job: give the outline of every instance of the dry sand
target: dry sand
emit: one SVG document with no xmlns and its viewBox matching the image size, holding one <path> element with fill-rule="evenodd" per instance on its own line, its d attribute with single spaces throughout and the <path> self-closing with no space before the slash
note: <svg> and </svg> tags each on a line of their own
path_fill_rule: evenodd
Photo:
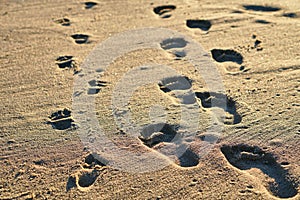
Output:
<svg viewBox="0 0 300 200">
<path fill-rule="evenodd" d="M 52 0 L 48 1 L 35 1 L 0 0 L 0 71 L 0 104 L 1 108 L 0 125 L 1 147 L 0 164 L 0 199 L 276 199 L 285 198 L 300 199 L 300 159 L 299 155 L 300 131 L 299 111 L 300 71 L 300 1 L 294 0 L 265 2 L 261 0 L 219 1 L 215 0 L 155 1 L 97 1 L 93 2 Z M 94 89 L 89 93 L 94 93 L 97 119 L 109 138 L 119 148 L 136 153 L 152 152 L 156 155 L 165 155 L 175 159 L 160 169 L 142 173 L 133 173 L 111 166 L 109 161 L 101 159 L 101 151 L 91 155 L 91 148 L 84 143 L 79 133 L 82 127 L 73 115 L 72 105 L 74 80 L 84 72 L 80 67 L 86 58 L 98 44 L 118 33 L 145 27 L 162 27 L 176 31 L 199 43 L 219 72 L 225 89 L 222 94 L 211 92 L 203 80 L 182 53 L 177 54 L 166 48 L 137 50 L 118 57 L 100 77 L 96 82 L 90 84 Z M 128 104 L 133 118 L 139 125 L 148 125 L 148 129 L 135 136 L 121 130 L 114 121 L 111 105 L 114 89 L 122 76 L 132 69 L 151 62 L 168 65 L 182 75 L 137 87 Z M 181 114 L 180 107 L 184 103 L 174 96 L 183 88 L 177 86 L 179 78 L 192 84 L 183 90 L 192 90 L 196 95 L 192 104 L 198 105 L 199 125 L 188 150 L 181 156 L 172 156 L 168 150 L 175 148 L 172 140 L 176 136 Z M 223 124 L 223 130 L 218 134 L 208 134 L 207 130 L 211 123 L 211 114 L 214 110 L 225 111 L 209 102 L 220 97 L 228 101 L 225 119 L 216 118 L 216 122 Z M 162 130 L 151 130 L 160 125 L 157 120 L 149 117 L 149 111 L 157 104 L 165 108 L 167 124 Z M 204 145 L 209 147 L 205 154 L 201 154 Z M 145 165 L 151 165 L 151 160 L 145 160 Z M 173 87 L 174 91 L 169 91 L 167 87 Z M 126 156 L 124 163 L 130 162 Z M 164 146 L 169 146 L 164 153 Z"/>
</svg>

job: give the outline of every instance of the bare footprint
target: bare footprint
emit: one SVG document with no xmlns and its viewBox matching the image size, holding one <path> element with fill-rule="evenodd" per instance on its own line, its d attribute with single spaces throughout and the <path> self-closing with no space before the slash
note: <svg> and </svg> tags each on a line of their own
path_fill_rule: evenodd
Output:
<svg viewBox="0 0 300 200">
<path fill-rule="evenodd" d="M 154 13 L 158 15 L 162 18 L 170 18 L 171 16 L 171 14 L 170 13 L 177 8 L 175 7 L 177 6 L 171 5 L 162 5 L 164 6 L 159 6 L 154 8 L 153 11 Z"/>
<path fill-rule="evenodd" d="M 223 123 L 227 124 L 227 125 L 240 123 L 242 119 L 241 115 L 237 112 L 236 107 L 236 103 L 232 98 L 228 98 L 227 95 L 219 93 L 211 92 L 196 92 L 195 94 L 197 98 L 199 98 L 201 102 L 201 104 L 203 108 L 207 108 L 209 109 L 214 107 L 218 107 L 224 110 L 226 113 L 225 120 L 224 118 Z"/>
<path fill-rule="evenodd" d="M 272 6 L 268 6 L 256 5 L 249 4 L 247 5 L 243 5 L 244 9 L 253 11 L 266 12 L 273 12 L 281 10 L 281 8 Z"/>
<path fill-rule="evenodd" d="M 221 49 L 212 49 L 211 52 L 213 59 L 218 62 L 227 62 L 229 61 L 234 62 L 238 64 L 242 64 L 243 62 L 243 56 L 239 53 L 234 50 L 230 49 L 223 50 Z"/>
<path fill-rule="evenodd" d="M 276 161 L 275 157 L 270 153 L 264 151 L 257 146 L 250 146 L 246 144 L 241 144 L 233 146 L 225 145 L 220 148 L 225 157 L 231 165 L 241 170 L 249 170 L 253 168 L 257 168 L 269 178 L 268 182 L 262 180 L 262 182 L 267 189 L 270 193 L 277 197 L 283 198 L 287 198 L 294 197 L 297 193 L 297 189 L 298 185 L 291 179 L 288 170 L 283 167 L 288 163 L 284 162 L 280 164 Z"/>
<path fill-rule="evenodd" d="M 300 18 L 300 11 L 296 12 L 289 12 L 282 14 L 283 17 L 294 18 L 292 19 Z"/>
<path fill-rule="evenodd" d="M 87 92 L 87 94 L 91 95 L 99 93 L 101 89 L 101 87 L 105 87 L 107 83 L 107 82 L 104 81 L 92 80 L 90 82 L 89 80 L 89 85 L 93 88 L 89 88 Z"/>
<path fill-rule="evenodd" d="M 183 49 L 187 44 L 188 43 L 185 39 L 181 38 L 170 38 L 165 40 L 160 43 L 161 48 L 174 55 L 176 60 L 179 60 L 185 57 L 186 55 L 186 53 L 184 49 Z"/>
<path fill-rule="evenodd" d="M 156 151 L 169 157 L 175 157 L 175 162 L 178 166 L 183 167 L 193 167 L 199 164 L 199 155 L 189 148 L 184 148 L 185 151 L 177 155 L 177 150 L 181 148 L 182 139 L 181 134 L 177 133 L 178 125 L 174 125 L 159 123 L 161 124 L 152 124 L 147 126 L 143 129 L 139 138 L 143 143 L 143 144 Z M 167 146 L 171 146 L 171 148 L 164 148 Z"/>
<path fill-rule="evenodd" d="M 72 68 L 74 67 L 74 63 L 73 56 L 59 56 L 56 60 L 56 65 L 57 63 L 58 67 L 63 69 L 66 68 Z"/>
<path fill-rule="evenodd" d="M 208 20 L 190 20 L 192 19 L 186 21 L 186 26 L 190 28 L 198 28 L 204 31 L 208 31 L 211 27 L 212 25 L 210 21 Z"/>
<path fill-rule="evenodd" d="M 66 189 L 68 191 L 73 188 L 77 188 L 82 191 L 85 191 L 89 189 L 95 182 L 102 171 L 106 169 L 106 163 L 105 161 L 103 162 L 99 160 L 96 154 L 90 154 L 86 156 L 84 164 L 82 165 L 82 169 L 75 173 L 70 176 L 67 182 Z"/>
<path fill-rule="evenodd" d="M 88 43 L 89 41 L 89 36 L 85 34 L 74 34 L 70 36 L 74 39 L 75 43 L 80 44 Z"/>
<path fill-rule="evenodd" d="M 74 121 L 71 117 L 71 111 L 69 109 L 65 108 L 65 109 L 57 111 L 57 112 L 52 113 L 49 117 L 50 121 L 47 122 L 47 124 L 51 124 L 54 129 L 63 130 L 69 129 L 73 127 L 74 129 L 76 126 L 77 125 L 73 123 Z"/>
<path fill-rule="evenodd" d="M 172 77 L 168 77 L 161 80 L 158 84 L 159 88 L 165 93 L 172 92 L 172 96 L 174 96 L 183 104 L 192 104 L 196 103 L 196 100 L 195 95 L 192 90 L 192 79 L 191 81 L 188 77 L 182 76 L 174 76 Z"/>
<path fill-rule="evenodd" d="M 90 9 L 97 5 L 99 3 L 93 2 L 86 2 L 84 3 L 85 5 L 85 9 Z"/>
<path fill-rule="evenodd" d="M 57 19 L 53 20 L 54 22 L 63 26 L 70 26 L 71 25 L 71 21 L 67 18 L 59 18 L 61 19 Z"/>
</svg>

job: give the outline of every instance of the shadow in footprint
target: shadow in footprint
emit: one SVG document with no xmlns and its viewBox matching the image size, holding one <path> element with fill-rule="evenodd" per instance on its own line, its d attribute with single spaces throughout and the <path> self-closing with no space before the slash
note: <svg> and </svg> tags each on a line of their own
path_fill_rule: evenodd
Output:
<svg viewBox="0 0 300 200">
<path fill-rule="evenodd" d="M 176 155 L 167 151 L 168 152 L 164 152 L 164 149 L 160 149 L 165 145 L 160 146 L 161 143 L 170 143 L 178 145 L 182 144 L 182 139 L 181 135 L 177 133 L 178 125 L 173 125 L 162 123 L 158 123 L 160 124 L 152 124 L 147 126 L 142 130 L 141 135 L 139 138 L 143 143 L 145 145 L 156 150 L 163 154 L 170 156 L 176 156 L 176 164 L 182 167 L 191 167 L 195 166 L 199 164 L 199 156 L 189 148 L 188 148 L 183 152 L 179 154 L 181 155 Z M 179 150 L 177 146 L 177 150 L 181 151 L 182 150 L 180 146 L 179 146 Z"/>
<path fill-rule="evenodd" d="M 84 188 L 89 187 L 94 184 L 94 183 L 97 179 L 97 178 L 99 175 L 99 171 L 95 169 L 91 170 L 86 170 L 82 171 L 80 175 L 78 177 L 78 185 L 79 187 L 83 187 Z"/>
<path fill-rule="evenodd" d="M 54 129 L 63 130 L 69 129 L 69 128 L 77 126 L 73 123 L 74 121 L 71 117 L 71 111 L 65 108 L 64 110 L 60 110 L 51 114 L 49 117 L 49 118 L 51 120 L 46 123 L 51 124 Z"/>
<path fill-rule="evenodd" d="M 187 19 L 186 24 L 189 28 L 198 28 L 204 31 L 208 31 L 211 27 L 212 25 L 210 21 L 208 20 L 188 20 Z"/>
<path fill-rule="evenodd" d="M 174 90 L 187 90 L 191 88 L 192 86 L 192 82 L 188 77 L 182 76 L 176 76 L 172 77 L 168 77 L 161 80 L 158 84 L 161 90 L 166 93 L 171 91 Z"/>
<path fill-rule="evenodd" d="M 176 130 L 178 126 L 168 124 L 160 123 L 158 124 L 152 124 L 147 126 L 142 130 L 141 135 L 139 138 L 145 145 L 151 148 L 156 145 L 162 142 L 172 142 L 176 135 L 177 135 L 177 131 Z"/>
<path fill-rule="evenodd" d="M 71 175 L 68 179 L 66 187 L 66 190 L 67 192 L 73 188 L 76 188 L 77 187 L 76 182 L 76 178 L 72 176 Z"/>
<path fill-rule="evenodd" d="M 243 62 L 243 56 L 239 53 L 233 50 L 229 49 L 225 50 L 219 49 L 212 49 L 211 52 L 213 59 L 218 62 L 227 62 L 229 61 L 234 62 L 238 64 L 242 64 Z"/>
<path fill-rule="evenodd" d="M 170 12 L 176 9 L 176 6 L 172 5 L 162 5 L 164 6 L 159 6 L 154 8 L 153 11 L 154 13 L 158 15 L 162 18 L 170 18 L 171 16 Z"/>
<path fill-rule="evenodd" d="M 290 12 L 292 13 L 284 13 L 282 16 L 290 18 L 298 18 L 300 13 L 300 11 L 297 15 L 297 13 Z"/>
<path fill-rule="evenodd" d="M 252 168 L 256 168 L 261 170 L 265 174 L 275 180 L 268 184 L 268 189 L 274 196 L 282 198 L 289 198 L 295 196 L 297 193 L 297 184 L 289 178 L 289 174 L 287 170 L 283 168 L 283 166 L 278 163 L 275 158 L 271 153 L 264 152 L 263 150 L 256 146 L 250 146 L 246 144 L 241 144 L 233 146 L 225 145 L 220 148 L 222 152 L 230 164 L 237 168 L 241 170 L 248 170 Z"/>
<path fill-rule="evenodd" d="M 88 35 L 82 34 L 74 34 L 70 36 L 74 39 L 75 43 L 80 44 L 88 43 L 89 37 Z"/>
<path fill-rule="evenodd" d="M 86 2 L 84 3 L 85 5 L 85 9 L 90 9 L 97 5 L 97 3 L 95 2 Z"/>
<path fill-rule="evenodd" d="M 61 56 L 56 59 L 56 64 L 57 64 L 59 68 L 72 68 L 73 66 L 73 56 Z"/>
<path fill-rule="evenodd" d="M 107 82 L 104 81 L 92 80 L 90 82 L 89 80 L 89 85 L 94 88 L 89 88 L 87 92 L 87 94 L 91 95 L 99 93 L 101 89 L 101 87 L 105 87 Z"/>
<path fill-rule="evenodd" d="M 71 111 L 69 109 L 65 108 L 62 110 L 60 110 L 51 114 L 49 117 L 51 120 L 56 120 L 70 117 L 71 115 Z"/>
<path fill-rule="evenodd" d="M 266 24 L 270 24 L 271 22 L 264 20 L 255 20 L 255 23 Z"/>
<path fill-rule="evenodd" d="M 257 11 L 264 12 L 273 12 L 281 10 L 281 8 L 270 6 L 253 5 L 243 5 L 243 7 L 247 10 Z"/>
<path fill-rule="evenodd" d="M 180 166 L 183 167 L 190 167 L 197 166 L 199 163 L 199 156 L 194 152 L 190 149 L 187 149 L 184 154 L 179 157 Z"/>
<path fill-rule="evenodd" d="M 59 24 L 63 26 L 70 26 L 71 24 L 70 20 L 67 18 L 60 18 L 62 19 L 58 19 L 54 20 L 54 22 Z"/>
<path fill-rule="evenodd" d="M 174 48 L 182 48 L 186 46 L 188 42 L 185 39 L 181 38 L 169 38 L 171 39 L 167 39 L 161 42 L 160 45 L 162 49 L 167 50 Z"/>
<path fill-rule="evenodd" d="M 223 122 L 226 124 L 236 124 L 240 123 L 242 119 L 241 115 L 237 112 L 236 107 L 236 103 L 232 98 L 228 98 L 227 95 L 219 93 L 211 92 L 197 92 L 196 91 L 195 96 L 200 99 L 202 107 L 207 108 L 217 107 L 222 108 L 225 112 L 229 113 L 229 116 L 226 116 L 226 120 Z"/>
</svg>

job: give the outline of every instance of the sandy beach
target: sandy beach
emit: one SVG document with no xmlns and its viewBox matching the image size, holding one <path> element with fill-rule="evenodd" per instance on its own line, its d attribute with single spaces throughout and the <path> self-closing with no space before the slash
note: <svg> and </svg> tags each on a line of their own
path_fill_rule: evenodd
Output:
<svg viewBox="0 0 300 200">
<path fill-rule="evenodd" d="M 300 199 L 300 2 L 296 0 L 279 1 L 245 0 L 219 1 L 215 0 L 147 1 L 125 0 L 72 1 L 0 0 L 0 72 L 0 141 L 1 145 L 0 162 L 0 200 L 19 199 L 230 199 Z"/>
</svg>

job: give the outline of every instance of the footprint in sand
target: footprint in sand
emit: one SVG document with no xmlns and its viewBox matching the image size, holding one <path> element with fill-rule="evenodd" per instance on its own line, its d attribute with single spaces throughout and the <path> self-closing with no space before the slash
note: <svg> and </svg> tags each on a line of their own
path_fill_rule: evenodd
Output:
<svg viewBox="0 0 300 200">
<path fill-rule="evenodd" d="M 54 22 L 63 26 L 70 26 L 71 24 L 70 20 L 67 18 L 62 18 L 54 20 L 53 19 Z"/>
<path fill-rule="evenodd" d="M 162 18 L 170 18 L 171 16 L 171 14 L 170 13 L 177 8 L 175 7 L 177 6 L 171 5 L 162 5 L 164 6 L 159 6 L 154 8 L 153 11 L 154 13 L 158 15 Z"/>
<path fill-rule="evenodd" d="M 252 5 L 248 4 L 250 5 L 243 5 L 243 8 L 246 10 L 256 11 L 263 12 L 273 12 L 281 10 L 281 8 L 272 6 L 268 6 L 256 5 Z"/>
<path fill-rule="evenodd" d="M 73 56 L 60 56 L 56 59 L 56 63 L 60 69 L 73 69 L 74 73 L 75 74 L 79 72 L 80 70 L 80 69 L 77 64 L 73 58 Z"/>
<path fill-rule="evenodd" d="M 86 156 L 84 164 L 82 165 L 82 169 L 75 173 L 70 176 L 67 182 L 66 189 L 68 191 L 73 188 L 77 188 L 82 191 L 86 191 L 87 190 L 94 184 L 101 173 L 102 171 L 106 169 L 106 161 L 102 162 L 102 160 L 95 154 L 88 154 L 90 155 Z"/>
<path fill-rule="evenodd" d="M 186 21 L 186 26 L 190 28 L 198 28 L 202 30 L 203 31 L 208 31 L 211 27 L 212 25 L 210 21 L 208 20 L 194 20 L 190 19 Z"/>
<path fill-rule="evenodd" d="M 186 149 L 183 153 L 179 155 L 174 155 L 174 151 L 175 153 L 176 154 L 176 149 L 180 149 L 181 140 L 181 136 L 177 131 L 179 127 L 179 125 L 173 125 L 160 123 L 158 124 L 152 124 L 147 126 L 142 130 L 141 135 L 139 138 L 143 143 L 145 145 L 154 150 L 167 156 L 176 156 L 175 161 L 175 163 L 181 167 L 191 167 L 195 166 L 199 164 L 199 155 L 189 148 Z M 175 147 L 171 148 L 171 152 L 166 149 L 162 149 L 166 146 L 173 146 Z"/>
<path fill-rule="evenodd" d="M 178 125 L 174 125 L 162 123 L 156 124 L 151 124 L 147 126 L 141 131 L 141 135 L 139 138 L 143 143 L 143 144 L 156 151 L 170 158 L 174 159 L 176 164 L 181 167 L 190 167 L 197 166 L 199 162 L 199 155 L 195 152 L 188 146 L 184 145 L 185 141 L 184 143 L 182 136 L 178 131 L 180 127 Z M 188 77 L 182 76 L 173 76 L 162 79 L 158 84 L 161 91 L 167 94 L 175 95 L 177 99 L 179 99 L 181 104 L 192 104 L 196 103 L 196 99 L 191 89 L 192 85 L 192 81 Z M 182 43 L 182 40 L 175 39 L 175 42 L 166 42 L 162 45 L 164 49 L 168 49 L 176 47 L 182 47 L 186 45 L 186 43 Z M 181 152 L 182 149 L 185 152 Z"/>
<path fill-rule="evenodd" d="M 294 18 L 294 19 L 299 18 L 300 18 L 300 11 L 298 12 L 290 12 L 282 14 L 283 17 Z"/>
<path fill-rule="evenodd" d="M 72 68 L 74 67 L 74 63 L 73 56 L 59 56 L 56 60 L 56 65 L 57 63 L 58 67 L 63 69 L 66 68 Z"/>
<path fill-rule="evenodd" d="M 187 45 L 187 41 L 182 38 L 169 38 L 171 39 L 167 39 L 161 42 L 160 45 L 163 50 L 165 50 L 170 53 L 176 57 L 176 58 L 174 59 L 179 60 L 185 57 L 186 56 L 186 52 L 181 48 L 183 48 Z"/>
<path fill-rule="evenodd" d="M 85 9 L 90 9 L 97 5 L 99 3 L 93 2 L 85 2 L 84 5 L 85 5 Z"/>
<path fill-rule="evenodd" d="M 213 59 L 218 62 L 227 62 L 229 61 L 234 62 L 238 64 L 242 64 L 243 62 L 243 56 L 241 54 L 234 50 L 230 49 L 222 50 L 224 49 L 212 49 L 211 52 Z"/>
<path fill-rule="evenodd" d="M 100 92 L 101 88 L 101 87 L 105 87 L 107 83 L 107 82 L 104 81 L 92 80 L 90 82 L 89 80 L 89 85 L 92 87 L 88 89 L 87 93 L 90 95 L 96 94 Z"/>
<path fill-rule="evenodd" d="M 246 144 L 240 144 L 232 146 L 225 145 L 220 148 L 225 157 L 231 165 L 241 170 L 247 170 L 251 176 L 257 176 L 264 180 L 261 180 L 263 184 L 271 194 L 277 197 L 282 198 L 287 198 L 294 197 L 297 193 L 297 187 L 299 186 L 296 182 L 291 179 L 289 172 L 285 167 L 285 166 L 290 163 L 286 162 L 278 163 L 275 158 L 273 154 L 264 151 L 256 146 L 250 146 Z M 259 169 L 264 175 L 264 177 L 260 176 L 258 172 L 254 174 L 253 168 Z"/>
<path fill-rule="evenodd" d="M 183 76 L 175 76 L 171 77 L 168 77 L 161 80 L 158 84 L 159 88 L 165 93 L 172 92 L 173 95 L 179 100 L 181 104 L 192 104 L 196 103 L 196 100 L 195 95 L 192 90 L 192 80 L 187 77 Z"/>
<path fill-rule="evenodd" d="M 71 111 L 69 109 L 65 108 L 65 109 L 57 111 L 57 112 L 52 113 L 49 117 L 50 121 L 47 122 L 47 124 L 51 124 L 54 129 L 63 130 L 65 130 L 73 127 L 74 128 L 77 126 L 73 123 L 74 121 L 71 117 Z"/>
<path fill-rule="evenodd" d="M 211 92 L 196 92 L 195 94 L 198 99 L 200 99 L 202 107 L 205 108 L 212 109 L 210 108 L 217 107 L 222 109 L 226 112 L 225 115 L 225 119 L 220 119 L 224 124 L 231 125 L 241 123 L 242 119 L 241 115 L 237 112 L 236 107 L 236 103 L 232 98 L 228 98 L 227 95 L 219 93 Z"/>
<path fill-rule="evenodd" d="M 85 34 L 74 34 L 70 36 L 74 39 L 75 43 L 80 44 L 84 44 L 89 42 L 89 36 Z"/>
</svg>

